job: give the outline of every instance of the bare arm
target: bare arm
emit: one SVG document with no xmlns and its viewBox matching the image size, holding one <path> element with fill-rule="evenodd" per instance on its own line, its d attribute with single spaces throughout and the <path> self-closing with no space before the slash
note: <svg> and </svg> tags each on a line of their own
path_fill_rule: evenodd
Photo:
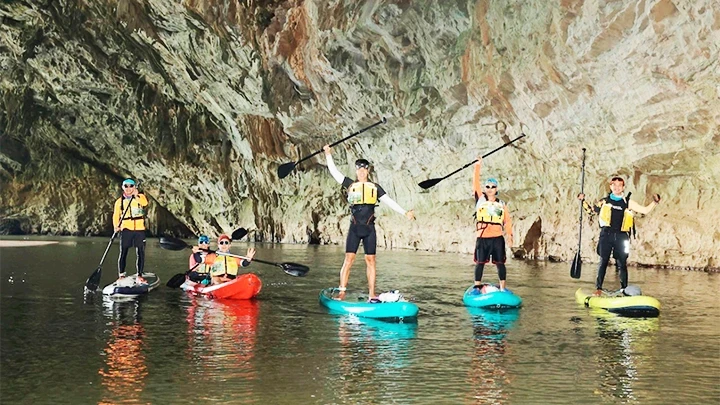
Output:
<svg viewBox="0 0 720 405">
<path fill-rule="evenodd" d="M 648 206 L 643 206 L 637 203 L 633 200 L 631 199 L 628 204 L 628 208 L 633 211 L 636 212 L 643 214 L 647 214 L 650 212 L 658 205 L 656 201 L 651 202 Z"/>
<path fill-rule="evenodd" d="M 481 174 L 482 158 L 478 158 L 478 162 L 474 163 L 473 184 L 472 182 L 473 188 L 474 196 L 478 197 L 482 195 L 482 191 L 480 181 Z"/>
</svg>

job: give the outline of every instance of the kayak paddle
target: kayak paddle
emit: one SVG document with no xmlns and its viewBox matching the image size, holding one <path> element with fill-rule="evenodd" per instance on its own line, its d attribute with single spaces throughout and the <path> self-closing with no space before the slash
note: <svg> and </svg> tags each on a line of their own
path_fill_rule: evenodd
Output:
<svg viewBox="0 0 720 405">
<path fill-rule="evenodd" d="M 305 157 L 296 162 L 289 162 L 281 165 L 278 169 L 278 177 L 282 179 L 289 175 L 293 171 L 296 166 L 302 162 L 315 156 L 323 152 L 323 150 L 321 149 Z M 354 133 L 340 140 L 329 145 L 331 147 L 335 146 L 358 135 L 379 125 L 387 122 L 387 118 L 383 117 L 382 120 L 377 122 Z"/>
<path fill-rule="evenodd" d="M 297 277 L 305 276 L 309 270 L 309 267 L 301 264 L 293 263 L 278 263 L 261 260 L 261 259 L 254 258 L 250 260 L 265 264 L 277 266 L 281 268 L 286 274 Z M 160 237 L 160 246 L 165 249 L 178 251 L 188 248 L 192 248 L 192 246 L 180 239 L 169 237 Z M 249 259 L 248 257 L 227 253 L 220 252 L 215 250 L 207 249 L 200 249 L 209 253 L 217 253 L 215 254 L 245 259 Z M 172 278 L 177 280 L 180 278 L 177 276 L 184 276 L 184 274 L 177 274 Z M 234 231 L 233 236 L 233 240 L 236 240 L 236 234 Z M 242 227 L 241 229 L 247 233 Z"/>
<path fill-rule="evenodd" d="M 102 266 L 108 252 L 114 240 L 119 232 L 114 231 L 101 259 L 99 265 L 93 272 L 87 280 L 85 284 L 85 292 L 93 292 L 97 290 L 101 277 Z M 128 204 L 123 213 L 121 217 L 121 223 L 126 214 L 132 204 Z M 135 197 L 133 196 L 131 200 Z"/>
<path fill-rule="evenodd" d="M 443 180 L 451 176 L 472 165 L 478 161 L 477 159 L 443 177 L 430 179 L 423 181 L 418 184 L 421 188 L 426 189 L 432 187 Z M 524 133 L 522 135 L 493 150 L 482 156 L 482 158 L 488 157 L 497 151 L 505 147 L 526 136 Z"/>
<path fill-rule="evenodd" d="M 221 252 L 208 249 L 201 249 L 218 255 L 233 257 L 257 262 L 270 265 L 276 266 L 281 268 L 286 274 L 297 277 L 301 277 L 305 276 L 310 269 L 306 266 L 301 264 L 289 262 L 278 263 L 274 262 L 266 261 L 260 259 L 254 258 L 250 259 L 250 258 L 244 256 Z"/>
<path fill-rule="evenodd" d="M 571 277 L 578 280 L 581 276 L 581 268 L 582 264 L 581 253 L 581 242 L 582 228 L 583 206 L 583 202 L 581 199 L 580 204 L 579 229 L 579 236 L 578 249 L 571 266 L 570 273 Z M 585 164 L 585 153 L 587 149 L 583 148 L 581 184 L 581 193 L 584 194 L 584 186 Z"/>
</svg>

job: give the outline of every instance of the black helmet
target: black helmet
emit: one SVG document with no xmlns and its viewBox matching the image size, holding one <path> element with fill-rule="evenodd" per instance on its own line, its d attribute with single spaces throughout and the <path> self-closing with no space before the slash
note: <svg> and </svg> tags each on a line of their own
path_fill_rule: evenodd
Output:
<svg viewBox="0 0 720 405">
<path fill-rule="evenodd" d="M 364 168 L 369 169 L 370 165 L 370 162 L 367 160 L 362 158 L 356 160 L 355 165 L 357 169 L 362 168 Z"/>
</svg>

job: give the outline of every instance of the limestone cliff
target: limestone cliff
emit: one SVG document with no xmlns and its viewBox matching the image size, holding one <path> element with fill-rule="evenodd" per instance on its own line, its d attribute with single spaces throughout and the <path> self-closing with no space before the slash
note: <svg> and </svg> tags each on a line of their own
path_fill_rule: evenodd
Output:
<svg viewBox="0 0 720 405">
<path fill-rule="evenodd" d="M 484 174 L 499 178 L 501 195 L 512 208 L 516 243 L 529 257 L 570 259 L 576 251 L 581 148 L 587 148 L 585 194 L 599 197 L 607 192 L 607 179 L 614 174 L 626 175 L 629 190 L 641 204 L 649 203 L 651 193 L 661 193 L 664 203 L 640 222 L 631 260 L 637 263 L 718 268 L 720 206 L 718 202 L 720 122 L 720 13 L 715 0 L 462 1 L 48 0 L 14 0 L 0 4 L 0 51 L 2 106 L 0 112 L 1 216 L 20 232 L 92 234 L 110 232 L 109 210 L 124 176 L 139 178 L 153 203 L 152 230 L 157 233 L 216 233 L 240 226 L 256 229 L 255 241 L 343 243 L 349 216 L 340 188 L 328 174 L 322 155 L 302 164 L 298 171 L 281 181 L 276 175 L 277 165 L 300 158 L 386 115 L 388 123 L 335 148 L 336 163 L 351 176 L 351 162 L 362 155 L 374 164 L 373 176 L 401 206 L 415 209 L 419 221 L 412 222 L 386 208 L 379 209 L 379 244 L 388 247 L 470 252 L 474 245 L 469 168 L 424 192 L 417 182 L 442 176 L 524 132 L 528 137 L 484 160 Z M 593 260 L 598 231 L 586 219 L 582 249 L 587 260 Z"/>
</svg>

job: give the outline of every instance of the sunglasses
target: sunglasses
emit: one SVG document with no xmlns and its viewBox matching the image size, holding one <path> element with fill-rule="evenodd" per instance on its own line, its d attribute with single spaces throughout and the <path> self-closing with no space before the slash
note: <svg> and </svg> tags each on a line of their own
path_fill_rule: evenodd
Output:
<svg viewBox="0 0 720 405">
<path fill-rule="evenodd" d="M 207 241 L 201 241 L 197 243 L 199 244 L 203 245 L 202 244 L 206 245 L 210 243 Z"/>
<path fill-rule="evenodd" d="M 134 188 L 135 186 L 131 184 L 123 184 L 123 186 L 121 187 L 126 188 Z"/>
<path fill-rule="evenodd" d="M 369 166 L 365 165 L 356 165 L 356 169 L 362 169 L 360 168 L 369 169 Z"/>
<path fill-rule="evenodd" d="M 230 241 L 223 241 L 219 242 L 219 245 L 229 245 L 230 243 Z"/>
<path fill-rule="evenodd" d="M 486 185 L 485 188 L 488 189 L 494 189 L 498 187 L 494 185 L 493 185 Z"/>
</svg>

